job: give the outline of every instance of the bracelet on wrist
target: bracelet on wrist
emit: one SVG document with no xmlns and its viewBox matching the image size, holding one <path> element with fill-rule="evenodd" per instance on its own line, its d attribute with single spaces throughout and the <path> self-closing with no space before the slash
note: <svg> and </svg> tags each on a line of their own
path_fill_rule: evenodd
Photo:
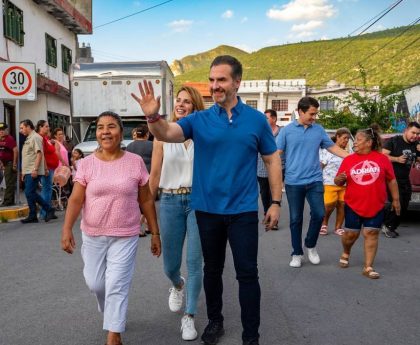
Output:
<svg viewBox="0 0 420 345">
<path fill-rule="evenodd" d="M 155 236 L 160 236 L 160 233 L 153 233 L 150 235 Z"/>
<path fill-rule="evenodd" d="M 148 123 L 152 123 L 156 122 L 160 120 L 161 116 L 159 113 L 157 113 L 152 115 L 146 116 L 146 118 Z"/>
<path fill-rule="evenodd" d="M 280 208 L 281 206 L 282 200 L 272 200 L 272 204 L 275 204 L 279 206 Z"/>
</svg>

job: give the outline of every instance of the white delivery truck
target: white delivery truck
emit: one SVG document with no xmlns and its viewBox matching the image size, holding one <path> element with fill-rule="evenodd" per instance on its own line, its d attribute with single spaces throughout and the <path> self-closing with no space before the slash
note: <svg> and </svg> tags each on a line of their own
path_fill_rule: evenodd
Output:
<svg viewBox="0 0 420 345">
<path fill-rule="evenodd" d="M 99 114 L 105 111 L 112 111 L 122 116 L 124 127 L 124 141 L 121 145 L 125 146 L 132 141 L 131 130 L 141 123 L 146 123 L 145 118 L 137 102 L 132 98 L 131 93 L 139 94 L 138 83 L 146 80 L 152 82 L 156 96 L 161 96 L 161 104 L 160 115 L 170 115 L 174 109 L 173 94 L 174 76 L 166 61 L 149 61 L 147 62 L 119 62 L 97 63 L 82 63 L 72 65 L 70 76 L 72 113 L 73 128 L 79 128 L 82 140 L 76 147 L 82 150 L 85 155 L 91 154 L 97 147 L 95 135 L 96 125 L 94 121 Z"/>
</svg>

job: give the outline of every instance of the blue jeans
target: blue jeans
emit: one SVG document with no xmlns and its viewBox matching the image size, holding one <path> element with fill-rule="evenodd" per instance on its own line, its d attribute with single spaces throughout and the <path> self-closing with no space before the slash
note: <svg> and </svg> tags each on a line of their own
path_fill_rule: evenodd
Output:
<svg viewBox="0 0 420 345">
<path fill-rule="evenodd" d="M 305 239 L 305 247 L 310 248 L 314 248 L 316 245 L 325 212 L 323 194 L 324 196 L 324 187 L 322 182 L 316 182 L 305 185 L 285 185 L 286 193 L 289 207 L 291 239 L 293 250 L 292 255 L 303 255 L 302 240 L 302 230 L 303 216 L 305 197 L 308 202 L 310 207 L 310 221 L 308 230 Z"/>
<path fill-rule="evenodd" d="M 223 284 L 222 275 L 224 267 L 227 239 L 231 248 L 237 279 L 239 283 L 239 298 L 241 309 L 241 319 L 243 328 L 242 339 L 246 341 L 258 339 L 259 335 L 258 331 L 260 323 L 260 304 L 261 294 L 258 275 L 257 259 L 258 251 L 258 212 L 248 212 L 231 215 L 214 214 L 196 211 L 197 222 L 199 228 L 204 260 L 204 287 L 206 298 L 207 311 L 208 319 L 212 321 L 223 321 L 222 309 L 223 305 Z"/>
<path fill-rule="evenodd" d="M 195 214 L 190 207 L 190 194 L 176 194 L 162 193 L 160 200 L 160 213 L 159 211 L 163 258 L 164 264 L 164 272 L 175 287 L 181 284 L 180 271 L 185 238 L 187 238 L 186 260 L 188 277 L 186 284 L 186 306 L 185 313 L 195 315 L 197 310 L 197 302 L 202 286 L 202 253 L 200 239 Z"/>
<path fill-rule="evenodd" d="M 29 209 L 29 218 L 37 218 L 36 207 L 36 202 L 40 205 L 45 212 L 47 212 L 50 210 L 50 206 L 41 196 L 37 191 L 38 186 L 40 177 L 33 178 L 30 174 L 25 174 L 24 176 L 25 190 L 25 194 L 27 201 Z"/>
<path fill-rule="evenodd" d="M 52 191 L 53 179 L 54 169 L 49 169 L 49 173 L 48 176 L 44 175 L 41 176 L 40 179 L 42 187 L 41 193 L 41 197 L 50 205 L 51 205 Z M 41 218 L 45 218 L 46 214 L 47 213 L 43 210 L 40 211 L 40 216 Z"/>
</svg>

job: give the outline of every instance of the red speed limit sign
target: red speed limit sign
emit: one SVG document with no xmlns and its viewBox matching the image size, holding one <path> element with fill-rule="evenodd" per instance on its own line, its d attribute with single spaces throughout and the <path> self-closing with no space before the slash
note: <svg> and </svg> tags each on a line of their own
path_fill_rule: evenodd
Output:
<svg viewBox="0 0 420 345">
<path fill-rule="evenodd" d="M 0 69 L 1 82 L 0 93 L 0 99 L 11 99 L 36 100 L 36 83 L 35 64 L 29 63 L 20 63 L 0 62 Z"/>
</svg>

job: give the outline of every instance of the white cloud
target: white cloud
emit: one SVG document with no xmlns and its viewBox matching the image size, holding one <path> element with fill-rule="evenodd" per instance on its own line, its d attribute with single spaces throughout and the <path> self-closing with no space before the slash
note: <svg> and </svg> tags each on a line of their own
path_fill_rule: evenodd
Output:
<svg viewBox="0 0 420 345">
<path fill-rule="evenodd" d="M 180 20 L 176 20 L 169 23 L 168 22 L 168 26 L 172 28 L 174 32 L 188 32 L 191 27 L 193 23 L 193 21 L 191 20 L 186 20 L 182 19 Z"/>
<path fill-rule="evenodd" d="M 332 17 L 337 11 L 332 4 L 327 3 L 330 0 L 291 0 L 288 4 L 282 5 L 280 9 L 276 7 L 269 9 L 266 14 L 270 19 L 278 20 L 283 21 L 306 20 L 322 20 L 326 18 Z"/>
<path fill-rule="evenodd" d="M 234 15 L 233 11 L 229 9 L 225 11 L 221 16 L 222 18 L 227 19 L 231 19 Z"/>
<path fill-rule="evenodd" d="M 309 31 L 303 31 L 299 33 L 294 37 L 300 38 L 311 37 L 315 35 L 315 32 Z"/>
<path fill-rule="evenodd" d="M 241 23 L 244 23 L 248 21 L 248 17 L 244 17 L 241 19 Z"/>
<path fill-rule="evenodd" d="M 329 38 L 325 35 L 321 37 L 320 40 L 329 40 Z"/>
<path fill-rule="evenodd" d="M 312 30 L 321 26 L 322 26 L 323 22 L 322 21 L 318 21 L 312 20 L 308 22 L 303 24 L 297 24 L 292 26 L 291 31 L 297 32 L 304 31 Z"/>
</svg>

